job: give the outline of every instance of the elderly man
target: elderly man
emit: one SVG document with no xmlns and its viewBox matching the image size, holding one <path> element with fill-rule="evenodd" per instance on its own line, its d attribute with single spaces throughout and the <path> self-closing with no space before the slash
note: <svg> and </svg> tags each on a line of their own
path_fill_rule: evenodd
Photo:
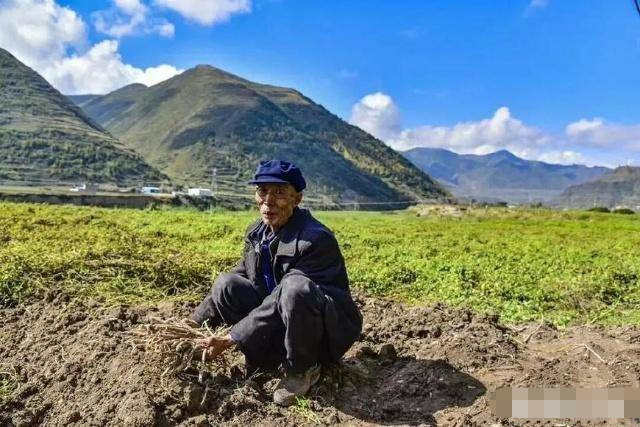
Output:
<svg viewBox="0 0 640 427">
<path fill-rule="evenodd" d="M 295 398 L 304 395 L 320 377 L 320 363 L 338 361 L 361 333 L 362 317 L 351 296 L 343 257 L 333 233 L 304 209 L 298 208 L 306 183 L 298 167 L 285 161 L 272 160 L 260 163 L 251 184 L 256 184 L 255 198 L 262 218 L 247 228 L 243 258 L 231 272 L 221 274 L 216 280 L 209 294 L 195 310 L 191 318 L 200 325 L 206 322 L 212 326 L 224 324 L 233 325 L 228 335 L 223 338 L 208 338 L 199 342 L 208 357 L 215 357 L 234 346 L 244 353 L 247 365 L 255 368 L 272 369 L 282 365 L 286 373 L 276 388 L 273 398 L 276 403 L 285 406 L 295 403 Z"/>
</svg>

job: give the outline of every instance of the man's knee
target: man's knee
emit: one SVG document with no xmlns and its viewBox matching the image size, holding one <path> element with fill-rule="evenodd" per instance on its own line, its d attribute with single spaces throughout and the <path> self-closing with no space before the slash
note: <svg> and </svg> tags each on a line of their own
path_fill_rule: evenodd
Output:
<svg viewBox="0 0 640 427">
<path fill-rule="evenodd" d="M 211 293 L 212 297 L 215 302 L 220 302 L 225 300 L 234 292 L 237 287 L 243 286 L 242 279 L 244 278 L 233 273 L 222 273 L 217 276 L 211 289 Z"/>
<path fill-rule="evenodd" d="M 308 278 L 299 276 L 284 277 L 280 284 L 282 288 L 279 301 L 282 308 L 288 311 L 292 310 L 301 305 L 315 307 L 319 308 L 324 302 L 324 295 L 318 286 Z"/>
<path fill-rule="evenodd" d="M 198 306 L 191 317 L 195 322 L 201 325 L 207 320 L 211 326 L 219 324 L 221 320 L 219 315 L 220 307 L 228 305 L 227 302 L 229 298 L 234 292 L 233 288 L 238 279 L 234 274 L 224 273 L 217 277 L 208 295 Z"/>
</svg>

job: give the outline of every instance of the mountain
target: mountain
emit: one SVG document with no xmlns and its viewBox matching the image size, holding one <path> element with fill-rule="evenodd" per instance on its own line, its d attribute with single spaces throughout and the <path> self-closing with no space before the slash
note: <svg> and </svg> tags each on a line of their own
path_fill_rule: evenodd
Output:
<svg viewBox="0 0 640 427">
<path fill-rule="evenodd" d="M 598 178 L 611 170 L 603 167 L 589 167 L 581 165 L 562 165 L 522 159 L 504 149 L 487 155 L 461 155 L 445 149 L 419 147 L 401 153 L 418 167 L 445 185 L 456 196 L 472 197 L 477 199 L 502 200 L 512 203 L 539 201 L 547 202 L 570 186 Z"/>
<path fill-rule="evenodd" d="M 86 94 L 84 95 L 66 95 L 68 99 L 70 99 L 72 103 L 73 103 L 82 109 L 82 105 L 97 97 L 101 96 L 102 95 L 92 94 Z"/>
<path fill-rule="evenodd" d="M 5 50 L 0 49 L 0 181 L 27 181 L 34 182 L 67 181 L 116 182 L 148 180 L 155 181 L 167 178 L 162 173 L 147 164 L 140 156 L 124 146 L 50 85 L 37 73 L 23 64 Z"/>
<path fill-rule="evenodd" d="M 449 197 L 448 193 L 437 183 L 388 146 L 358 128 L 348 124 L 294 89 L 258 84 L 210 66 L 201 65 L 151 87 L 133 84 L 83 103 L 82 108 L 87 114 L 151 163 L 179 182 L 191 185 L 209 183 L 212 168 L 216 168 L 220 185 L 241 183 L 250 177 L 259 160 L 277 157 L 289 160 L 299 165 L 308 179 L 310 194 L 340 200 L 376 201 L 388 202 Z"/>
<path fill-rule="evenodd" d="M 637 209 L 640 205 L 640 167 L 626 167 L 619 167 L 595 180 L 570 187 L 554 200 L 554 204 L 561 207 L 580 208 L 588 208 L 596 206 L 602 206 L 612 208 L 619 206 L 625 206 L 630 208 Z"/>
</svg>

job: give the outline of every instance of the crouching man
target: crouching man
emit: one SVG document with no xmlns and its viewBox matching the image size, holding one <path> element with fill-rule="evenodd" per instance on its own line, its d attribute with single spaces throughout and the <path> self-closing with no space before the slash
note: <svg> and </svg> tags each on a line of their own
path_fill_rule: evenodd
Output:
<svg viewBox="0 0 640 427">
<path fill-rule="evenodd" d="M 244 353 L 247 365 L 253 368 L 272 369 L 282 365 L 285 372 L 274 393 L 274 402 L 284 406 L 294 405 L 296 397 L 304 395 L 319 378 L 321 363 L 337 362 L 358 337 L 362 326 L 362 317 L 351 296 L 343 257 L 333 233 L 306 210 L 298 207 L 306 184 L 299 168 L 288 162 L 274 160 L 260 163 L 251 184 L 256 184 L 255 197 L 262 218 L 247 228 L 243 257 L 233 270 L 218 276 L 209 294 L 195 310 L 191 318 L 200 325 L 207 321 L 210 326 L 233 325 L 228 335 L 223 338 L 212 337 L 199 342 L 208 357 L 216 357 L 228 348 L 236 347 Z"/>
</svg>

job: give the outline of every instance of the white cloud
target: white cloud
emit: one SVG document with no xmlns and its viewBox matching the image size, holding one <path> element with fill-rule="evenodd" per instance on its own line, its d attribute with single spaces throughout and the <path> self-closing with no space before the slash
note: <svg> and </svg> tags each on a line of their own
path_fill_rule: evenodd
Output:
<svg viewBox="0 0 640 427">
<path fill-rule="evenodd" d="M 549 135 L 514 118 L 507 107 L 498 108 L 491 118 L 473 122 L 462 122 L 451 127 L 426 125 L 402 130 L 400 113 L 392 98 L 388 95 L 378 92 L 364 97 L 353 107 L 350 122 L 364 130 L 383 140 L 394 149 L 405 150 L 416 147 L 434 147 L 445 148 L 460 153 L 485 154 L 506 148 L 518 156 L 529 157 L 550 143 Z"/>
<path fill-rule="evenodd" d="M 173 10 L 179 13 L 186 18 L 204 25 L 211 25 L 229 20 L 232 15 L 251 12 L 252 5 L 251 0 L 155 0 L 156 4 Z"/>
<path fill-rule="evenodd" d="M 37 71 L 55 87 L 65 94 L 96 93 L 105 93 L 134 82 L 150 85 L 171 77 L 181 71 L 170 65 L 162 65 L 141 69 L 124 62 L 118 51 L 118 42 L 113 40 L 105 40 L 87 49 L 86 26 L 80 17 L 70 8 L 59 6 L 54 0 L 0 0 L 0 47 L 6 49 L 24 63 Z M 121 5 L 129 10 L 134 10 L 139 2 L 122 0 Z"/>
<path fill-rule="evenodd" d="M 398 109 L 391 97 L 380 92 L 365 96 L 353 106 L 350 123 L 354 124 L 369 133 L 382 140 L 393 139 L 401 130 L 401 117 Z"/>
<path fill-rule="evenodd" d="M 146 13 L 147 9 L 139 0 L 114 0 L 115 5 L 121 10 L 129 15 L 144 14 Z"/>
<path fill-rule="evenodd" d="M 109 36 L 120 38 L 132 34 L 138 30 L 145 21 L 144 15 L 136 15 L 124 17 L 114 10 L 106 10 L 104 11 L 99 11 L 92 14 L 93 22 L 96 29 L 98 31 Z"/>
<path fill-rule="evenodd" d="M 486 154 L 503 149 L 508 150 L 518 156 L 526 159 L 565 164 L 598 164 L 593 158 L 585 156 L 578 147 L 569 146 L 564 138 L 560 138 L 528 125 L 513 116 L 507 107 L 499 107 L 490 118 L 477 121 L 462 122 L 451 126 L 440 126 L 426 125 L 405 129 L 401 125 L 401 115 L 397 106 L 389 95 L 378 92 L 364 97 L 353 106 L 350 122 L 384 141 L 393 148 L 401 151 L 417 147 L 444 148 L 462 154 Z"/>
<path fill-rule="evenodd" d="M 636 151 L 640 151 L 640 125 L 625 125 L 616 123 L 608 122 L 601 118 L 596 118 L 592 119 L 582 119 L 567 125 L 565 131 L 568 138 L 574 142 L 599 147 L 613 147 L 624 148 Z"/>
<path fill-rule="evenodd" d="M 552 150 L 550 151 L 544 152 L 538 156 L 537 160 L 549 163 L 556 164 L 590 164 L 591 162 L 581 153 L 569 150 L 560 151 L 556 150 Z"/>
<path fill-rule="evenodd" d="M 422 126 L 412 129 L 404 130 L 388 142 L 392 147 L 403 150 L 419 146 L 443 147 L 461 153 L 485 154 L 502 149 L 506 149 L 521 157 L 528 157 L 547 145 L 550 141 L 550 137 L 542 131 L 527 125 L 512 116 L 510 110 L 506 107 L 501 107 L 495 111 L 494 115 L 490 118 L 474 122 L 462 122 L 451 127 L 437 126 Z"/>
<path fill-rule="evenodd" d="M 597 118 L 592 120 L 582 119 L 576 122 L 571 123 L 566 127 L 566 131 L 567 135 L 574 137 L 585 133 L 589 133 L 602 127 L 604 123 L 602 119 Z"/>
<path fill-rule="evenodd" d="M 173 24 L 169 22 L 165 22 L 163 23 L 159 23 L 154 26 L 154 30 L 159 34 L 162 36 L 167 37 L 173 37 L 173 36 L 175 32 L 175 28 Z"/>
<path fill-rule="evenodd" d="M 0 0 L 0 47 L 7 49 L 22 61 L 35 68 L 41 68 L 52 61 L 64 56 L 69 46 L 82 47 L 86 42 L 86 26 L 80 17 L 71 9 L 57 5 L 53 0 Z"/>
<path fill-rule="evenodd" d="M 151 34 L 155 33 L 167 37 L 173 37 L 175 30 L 174 25 L 162 18 L 153 18 L 149 16 L 149 8 L 138 0 L 114 0 L 114 7 L 108 9 L 95 12 L 92 15 L 94 25 L 98 31 L 111 37 L 119 38 L 140 33 L 145 34 Z"/>
<path fill-rule="evenodd" d="M 61 59 L 50 68 L 43 71 L 44 75 L 65 94 L 92 93 L 100 94 L 108 92 L 131 83 L 140 83 L 150 86 L 165 80 L 183 71 L 169 65 L 162 65 L 145 69 L 140 69 L 124 63 L 118 51 L 118 42 L 114 40 L 105 40 L 95 45 L 83 55 L 75 55 Z"/>
</svg>

